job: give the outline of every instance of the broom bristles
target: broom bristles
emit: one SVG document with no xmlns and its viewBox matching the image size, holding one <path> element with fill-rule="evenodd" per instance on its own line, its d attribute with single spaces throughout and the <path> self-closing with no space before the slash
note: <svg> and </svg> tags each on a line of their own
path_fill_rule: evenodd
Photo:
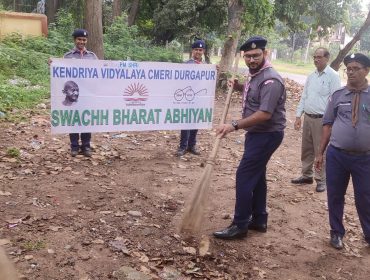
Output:
<svg viewBox="0 0 370 280">
<path fill-rule="evenodd" d="M 217 154 L 221 139 L 221 138 L 217 136 L 211 153 L 206 163 L 206 165 L 202 175 L 195 185 L 191 198 L 185 210 L 180 226 L 180 231 L 185 232 L 191 234 L 199 232 L 203 221 L 206 204 L 206 194 L 208 190 L 210 184 L 211 176 L 214 166 L 215 160 Z M 229 88 L 222 116 L 219 124 L 224 124 L 226 119 L 227 114 L 231 99 L 232 92 L 232 88 Z M 240 57 L 239 53 L 236 57 L 234 65 L 234 72 L 231 79 L 234 80 L 235 74 L 237 72 L 239 57 Z"/>
<path fill-rule="evenodd" d="M 201 177 L 197 182 L 195 186 L 188 206 L 185 210 L 180 228 L 182 232 L 194 233 L 199 231 L 203 221 L 204 213 L 206 206 L 206 199 L 207 195 L 206 194 L 208 187 L 210 183 L 210 179 L 213 169 L 213 165 L 207 165 Z"/>
</svg>

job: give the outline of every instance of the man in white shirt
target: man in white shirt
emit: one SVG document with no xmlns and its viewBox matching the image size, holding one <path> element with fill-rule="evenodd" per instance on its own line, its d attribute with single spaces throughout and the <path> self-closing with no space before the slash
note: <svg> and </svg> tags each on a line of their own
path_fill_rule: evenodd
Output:
<svg viewBox="0 0 370 280">
<path fill-rule="evenodd" d="M 315 52 L 313 57 L 316 70 L 308 76 L 296 113 L 296 120 L 293 127 L 299 131 L 301 127 L 301 116 L 304 114 L 301 157 L 302 167 L 302 175 L 298 178 L 291 180 L 293 184 L 313 184 L 313 167 L 315 156 L 319 151 L 322 128 L 322 118 L 330 95 L 335 91 L 340 88 L 341 84 L 340 78 L 337 72 L 328 65 L 330 54 L 326 48 L 319 47 Z M 317 192 L 322 192 L 326 190 L 325 173 L 325 168 L 322 168 L 320 172 L 315 172 L 315 180 L 317 184 L 316 189 Z"/>
</svg>

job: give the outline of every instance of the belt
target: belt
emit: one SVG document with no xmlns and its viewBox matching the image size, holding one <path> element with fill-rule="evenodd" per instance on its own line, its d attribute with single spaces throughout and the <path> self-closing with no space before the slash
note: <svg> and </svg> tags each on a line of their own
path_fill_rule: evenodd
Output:
<svg viewBox="0 0 370 280">
<path fill-rule="evenodd" d="M 310 117 L 310 118 L 314 118 L 314 119 L 318 118 L 322 118 L 323 116 L 323 114 L 310 114 L 306 113 L 304 114 Z"/>
<path fill-rule="evenodd" d="M 360 156 L 365 155 L 370 155 L 370 150 L 368 151 L 351 151 L 339 148 L 331 145 L 331 146 L 337 150 L 338 150 L 343 153 L 350 155 Z"/>
</svg>

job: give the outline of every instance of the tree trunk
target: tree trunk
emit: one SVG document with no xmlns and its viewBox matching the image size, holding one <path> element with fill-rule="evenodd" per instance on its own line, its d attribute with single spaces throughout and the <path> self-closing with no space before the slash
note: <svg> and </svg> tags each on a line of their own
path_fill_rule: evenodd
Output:
<svg viewBox="0 0 370 280">
<path fill-rule="evenodd" d="M 22 12 L 22 2 L 19 0 L 14 0 L 13 3 L 13 10 L 16 12 Z"/>
<path fill-rule="evenodd" d="M 293 62 L 294 58 L 295 47 L 296 37 L 296 33 L 294 32 L 292 36 L 292 49 L 290 59 L 291 62 Z"/>
<path fill-rule="evenodd" d="M 220 63 L 220 72 L 228 71 L 231 69 L 235 55 L 236 50 L 241 33 L 242 25 L 242 16 L 244 12 L 244 7 L 241 0 L 229 0 L 228 7 L 228 19 L 227 38 L 224 44 L 223 51 Z"/>
<path fill-rule="evenodd" d="M 334 70 L 338 71 L 342 62 L 344 58 L 353 47 L 361 38 L 361 37 L 366 30 L 370 27 L 370 10 L 369 12 L 366 19 L 364 23 L 359 30 L 354 36 L 352 40 L 341 50 L 339 52 L 337 56 L 332 62 L 330 65 Z"/>
<path fill-rule="evenodd" d="M 55 22 L 56 17 L 56 13 L 58 9 L 60 6 L 60 1 L 58 0 L 47 0 L 46 3 L 46 12 L 48 23 L 49 24 Z"/>
<path fill-rule="evenodd" d="M 103 41 L 103 37 L 102 14 L 102 10 L 103 0 L 90 0 L 85 2 L 85 29 L 89 32 L 88 45 L 88 49 L 92 51 L 96 54 L 99 59 L 104 59 Z"/>
<path fill-rule="evenodd" d="M 138 11 L 139 13 L 140 0 L 133 0 L 131 4 L 131 6 L 128 17 L 128 26 L 131 26 L 135 24 L 135 21 L 137 17 Z"/>
<path fill-rule="evenodd" d="M 113 19 L 122 15 L 122 0 L 114 0 L 113 3 Z"/>
</svg>

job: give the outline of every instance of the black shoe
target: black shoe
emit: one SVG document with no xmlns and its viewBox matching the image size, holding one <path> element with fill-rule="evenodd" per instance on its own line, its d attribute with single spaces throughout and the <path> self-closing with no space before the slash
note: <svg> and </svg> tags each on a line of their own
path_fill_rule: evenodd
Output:
<svg viewBox="0 0 370 280">
<path fill-rule="evenodd" d="M 326 184 L 323 182 L 319 182 L 318 184 L 317 182 L 316 191 L 317 192 L 324 192 L 326 189 Z"/>
<path fill-rule="evenodd" d="M 294 179 L 291 180 L 291 183 L 294 184 L 312 184 L 313 182 L 313 178 L 309 178 L 301 176 L 301 177 Z"/>
<path fill-rule="evenodd" d="M 237 225 L 233 224 L 227 228 L 223 230 L 219 231 L 217 231 L 213 233 L 214 237 L 221 239 L 225 239 L 229 240 L 236 239 L 241 239 L 247 236 L 248 228 L 242 229 L 240 229 Z"/>
<path fill-rule="evenodd" d="M 188 148 L 187 151 L 195 155 L 200 155 L 201 154 L 194 145 L 193 147 Z"/>
<path fill-rule="evenodd" d="M 185 155 L 186 151 L 185 149 L 179 148 L 176 153 L 177 158 L 178 157 L 182 157 L 181 156 Z"/>
<path fill-rule="evenodd" d="M 71 149 L 70 154 L 72 157 L 76 157 L 79 153 L 79 150 L 72 150 Z"/>
<path fill-rule="evenodd" d="M 248 229 L 257 231 L 262 233 L 266 233 L 267 231 L 267 224 L 257 224 L 252 222 L 248 224 Z"/>
<path fill-rule="evenodd" d="M 342 237 L 341 237 L 338 235 L 334 233 L 331 233 L 330 242 L 331 246 L 339 250 L 343 249 L 343 246 Z"/>
<path fill-rule="evenodd" d="M 82 154 L 86 157 L 91 157 L 92 156 L 92 152 L 90 148 L 89 147 L 85 147 L 87 148 L 82 149 Z"/>
</svg>

